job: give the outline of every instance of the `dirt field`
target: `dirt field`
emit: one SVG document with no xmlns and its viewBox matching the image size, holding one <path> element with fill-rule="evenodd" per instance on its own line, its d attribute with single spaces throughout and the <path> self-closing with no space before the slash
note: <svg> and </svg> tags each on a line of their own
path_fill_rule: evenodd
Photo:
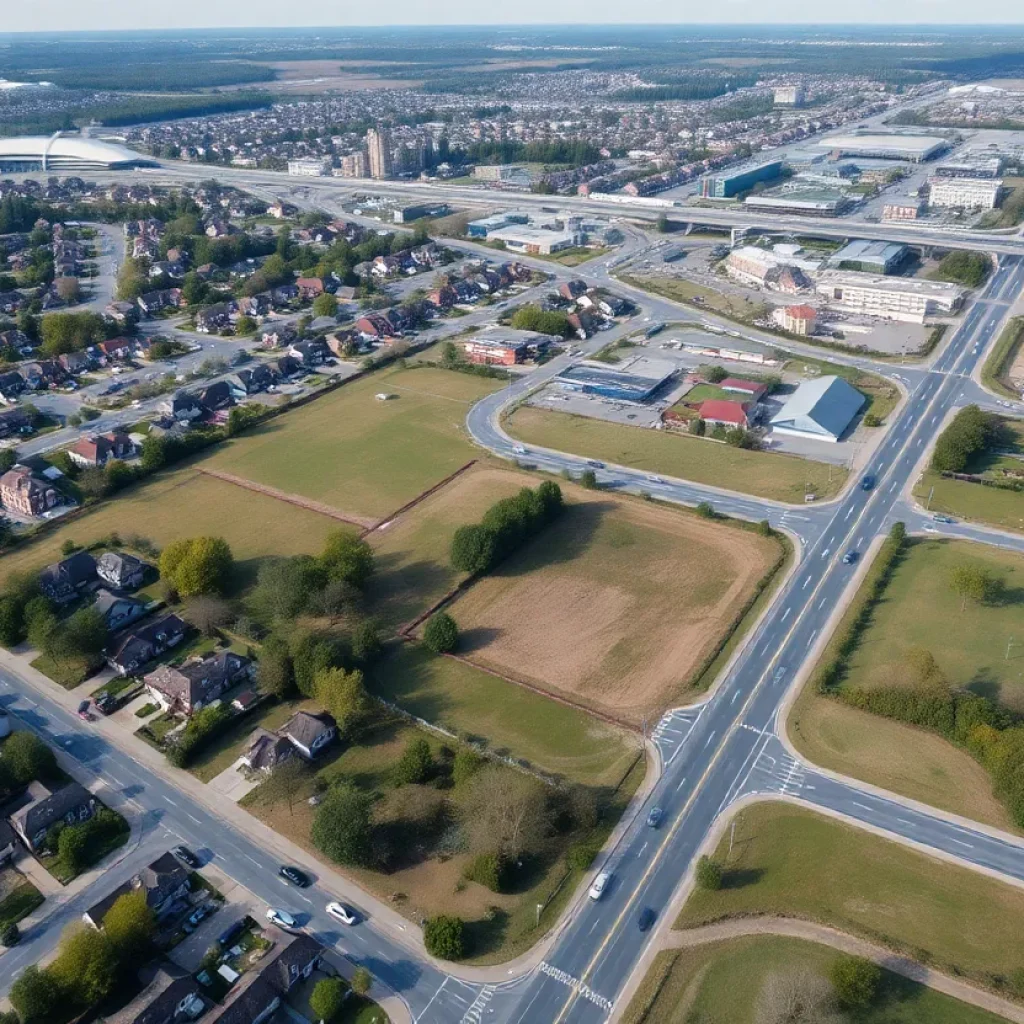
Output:
<svg viewBox="0 0 1024 1024">
<path fill-rule="evenodd" d="M 274 70 L 277 77 L 275 81 L 260 84 L 260 88 L 273 92 L 294 92 L 309 93 L 333 91 L 357 91 L 373 89 L 414 89 L 422 85 L 422 80 L 402 79 L 391 79 L 373 73 L 361 72 L 347 72 L 342 70 L 343 62 L 335 60 L 299 60 L 293 61 L 258 62 Z M 364 65 L 370 62 L 358 62 Z"/>
<path fill-rule="evenodd" d="M 656 506 L 562 486 L 570 504 L 561 520 L 492 575 L 478 582 L 449 608 L 461 628 L 465 653 L 478 664 L 549 690 L 623 720 L 637 723 L 681 699 L 691 678 L 778 555 L 777 542 L 726 524 L 711 522 Z"/>
</svg>

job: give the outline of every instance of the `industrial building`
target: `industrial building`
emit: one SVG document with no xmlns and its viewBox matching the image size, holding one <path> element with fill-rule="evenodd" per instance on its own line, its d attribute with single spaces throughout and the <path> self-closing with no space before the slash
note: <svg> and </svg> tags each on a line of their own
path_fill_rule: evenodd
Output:
<svg viewBox="0 0 1024 1024">
<path fill-rule="evenodd" d="M 566 390 L 598 396 L 619 401 L 637 403 L 646 402 L 674 376 L 677 368 L 672 362 L 645 359 L 644 364 L 650 372 L 644 375 L 585 364 L 576 364 L 558 374 L 554 379 L 555 384 Z"/>
<path fill-rule="evenodd" d="M 847 430 L 865 403 L 865 396 L 845 380 L 836 376 L 824 376 L 801 383 L 770 422 L 773 432 L 831 442 L 837 442 Z"/>
<path fill-rule="evenodd" d="M 512 226 L 488 232 L 488 240 L 503 242 L 508 250 L 529 255 L 547 255 L 573 247 L 577 242 L 577 235 L 571 232 L 563 232 L 527 226 Z"/>
<path fill-rule="evenodd" d="M 931 176 L 928 181 L 930 206 L 942 208 L 977 209 L 993 209 L 998 205 L 1002 186 L 1002 179 L 955 177 L 941 177 Z"/>
<path fill-rule="evenodd" d="M 774 88 L 773 95 L 774 104 L 778 106 L 788 106 L 799 107 L 803 105 L 805 101 L 805 91 L 801 85 L 788 85 L 778 86 Z"/>
<path fill-rule="evenodd" d="M 50 137 L 40 136 L 13 137 L 0 139 L 0 173 L 18 173 L 38 171 L 70 172 L 94 169 L 124 169 L 146 166 L 157 166 L 155 161 L 123 146 L 79 136 L 64 136 L 59 133 Z"/>
<path fill-rule="evenodd" d="M 923 204 L 917 200 L 909 202 L 884 203 L 882 215 L 882 221 L 912 221 L 918 219 L 922 211 Z"/>
<path fill-rule="evenodd" d="M 511 182 L 520 180 L 525 176 L 529 179 L 529 171 L 520 165 L 509 164 L 495 165 L 481 165 L 473 167 L 472 177 L 476 180 L 496 183 Z"/>
<path fill-rule="evenodd" d="M 426 217 L 439 217 L 447 215 L 450 209 L 447 203 L 420 203 L 394 208 L 393 213 L 393 222 L 398 223 L 408 223 Z"/>
<path fill-rule="evenodd" d="M 854 240 L 844 246 L 830 257 L 828 265 L 832 268 L 887 275 L 895 272 L 906 259 L 910 252 L 906 245 L 878 240 Z"/>
<path fill-rule="evenodd" d="M 773 180 L 781 176 L 783 165 L 782 160 L 776 160 L 718 175 L 704 177 L 701 181 L 701 196 L 705 198 L 731 198 L 761 182 Z"/>
<path fill-rule="evenodd" d="M 834 217 L 844 212 L 852 203 L 848 196 L 840 190 L 823 187 L 791 184 L 776 192 L 748 196 L 744 201 L 745 208 L 776 214 L 792 214 L 802 216 Z"/>
<path fill-rule="evenodd" d="M 530 220 L 530 214 L 522 211 L 506 211 L 467 223 L 466 231 L 469 238 L 487 238 L 490 232 L 502 229 L 511 225 L 527 225 Z"/>
<path fill-rule="evenodd" d="M 849 271 L 827 270 L 820 275 L 815 289 L 832 307 L 849 312 L 904 322 L 923 324 L 928 316 L 954 313 L 963 302 L 964 290 L 959 286 L 951 283 L 905 278 L 879 276 Z"/>
<path fill-rule="evenodd" d="M 797 291 L 810 286 L 810 282 L 805 280 L 806 275 L 817 272 L 821 266 L 821 260 L 801 257 L 801 247 L 787 244 L 779 244 L 770 249 L 764 249 L 754 246 L 741 246 L 731 252 L 725 262 L 726 271 L 733 278 L 741 283 L 761 287 L 767 287 L 785 291 Z M 795 277 L 794 286 L 790 288 L 783 280 L 774 280 L 778 275 L 773 272 L 781 268 L 790 268 L 800 273 Z"/>
<path fill-rule="evenodd" d="M 956 160 L 946 161 L 936 167 L 934 173 L 936 177 L 953 178 L 983 178 L 994 179 L 1000 177 L 1002 169 L 1002 159 L 998 156 L 968 151 Z"/>
<path fill-rule="evenodd" d="M 329 173 L 330 167 L 328 160 L 320 159 L 302 158 L 288 161 L 287 166 L 287 173 L 292 176 L 310 176 L 319 177 Z"/>
<path fill-rule="evenodd" d="M 865 133 L 832 136 L 810 144 L 828 150 L 840 157 L 845 156 L 917 162 L 923 162 L 933 158 L 949 148 L 949 143 L 944 137 L 928 135 Z"/>
</svg>

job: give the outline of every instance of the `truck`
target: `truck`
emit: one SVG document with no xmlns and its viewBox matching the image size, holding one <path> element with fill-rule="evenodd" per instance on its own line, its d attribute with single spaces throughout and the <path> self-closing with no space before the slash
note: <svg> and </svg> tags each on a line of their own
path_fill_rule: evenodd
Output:
<svg viewBox="0 0 1024 1024">
<path fill-rule="evenodd" d="M 645 338 L 649 339 L 655 336 L 665 328 L 665 323 L 655 323 L 645 330 Z"/>
</svg>

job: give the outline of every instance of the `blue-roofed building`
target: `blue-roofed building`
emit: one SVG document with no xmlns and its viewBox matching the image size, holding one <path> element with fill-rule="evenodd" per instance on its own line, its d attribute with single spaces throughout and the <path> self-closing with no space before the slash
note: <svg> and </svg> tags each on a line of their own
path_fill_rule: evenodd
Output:
<svg viewBox="0 0 1024 1024">
<path fill-rule="evenodd" d="M 620 401 L 638 403 L 648 401 L 675 373 L 674 364 L 646 361 L 652 372 L 644 375 L 581 364 L 574 365 L 556 376 L 553 382 L 563 389 Z"/>
<path fill-rule="evenodd" d="M 847 430 L 867 400 L 863 394 L 842 378 L 834 376 L 824 376 L 800 384 L 781 409 L 770 421 L 772 430 L 779 433 L 836 443 Z"/>
<path fill-rule="evenodd" d="M 466 232 L 469 238 L 487 238 L 491 232 L 515 225 L 525 225 L 529 223 L 530 218 L 528 213 L 519 211 L 507 211 L 494 214 L 490 216 L 469 222 L 466 227 Z"/>
</svg>

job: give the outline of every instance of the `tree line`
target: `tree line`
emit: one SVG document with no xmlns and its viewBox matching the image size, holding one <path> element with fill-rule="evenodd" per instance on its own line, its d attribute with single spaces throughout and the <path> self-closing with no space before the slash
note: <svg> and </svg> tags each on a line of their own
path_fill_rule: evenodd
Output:
<svg viewBox="0 0 1024 1024">
<path fill-rule="evenodd" d="M 937 472 L 963 473 L 977 457 L 994 447 L 1008 440 L 1005 426 L 999 416 L 982 411 L 978 406 L 972 404 L 961 409 L 937 439 L 931 461 L 931 468 Z"/>
</svg>

